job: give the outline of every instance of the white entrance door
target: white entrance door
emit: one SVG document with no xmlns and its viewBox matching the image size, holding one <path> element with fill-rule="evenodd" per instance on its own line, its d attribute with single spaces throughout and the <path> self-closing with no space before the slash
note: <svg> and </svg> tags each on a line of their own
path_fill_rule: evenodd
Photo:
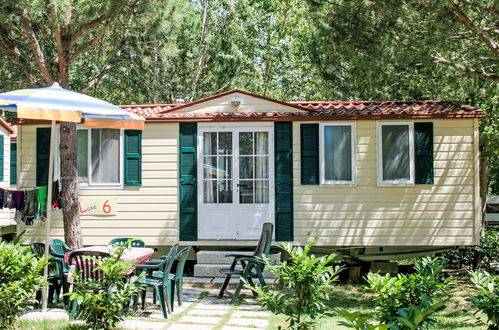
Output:
<svg viewBox="0 0 499 330">
<path fill-rule="evenodd" d="M 267 126 L 259 127 L 218 125 L 204 126 L 200 123 L 198 131 L 199 140 L 198 167 L 198 239 L 258 239 L 264 222 L 274 222 L 273 201 L 274 197 L 273 166 L 273 126 Z"/>
</svg>

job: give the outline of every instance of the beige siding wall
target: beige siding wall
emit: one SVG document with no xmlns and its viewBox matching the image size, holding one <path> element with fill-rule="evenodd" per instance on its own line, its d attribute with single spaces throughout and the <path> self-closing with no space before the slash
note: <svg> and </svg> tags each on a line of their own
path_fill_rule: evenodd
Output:
<svg viewBox="0 0 499 330">
<path fill-rule="evenodd" d="M 3 180 L 0 181 L 0 187 L 6 189 L 10 188 L 10 133 L 2 126 L 0 126 L 0 134 L 3 135 L 4 139 L 3 151 L 4 157 L 3 163 L 4 167 L 3 174 Z M 11 225 L 16 223 L 10 218 L 10 209 L 0 209 L 0 227 Z"/>
<path fill-rule="evenodd" d="M 170 244 L 178 240 L 177 229 L 177 199 L 178 123 L 164 123 L 162 124 L 147 124 L 142 137 L 143 166 L 141 187 L 126 187 L 122 189 L 80 189 L 80 196 L 88 196 L 103 197 L 116 196 L 117 212 L 115 216 L 81 216 L 81 225 L 85 245 L 106 244 L 111 239 L 117 237 L 140 237 L 149 245 L 161 245 Z M 36 183 L 36 126 L 22 126 L 19 138 L 22 142 L 20 174 L 20 188 L 32 188 Z M 62 214 L 60 210 L 54 212 L 54 217 L 52 234 L 54 238 L 63 238 L 63 231 Z M 31 240 L 40 240 L 44 234 L 44 227 L 40 227 L 38 220 L 33 227 L 28 227 L 27 237 Z"/>
<path fill-rule="evenodd" d="M 303 244 L 318 235 L 317 244 L 328 246 L 361 246 L 466 245 L 473 244 L 475 239 L 475 211 L 477 159 L 474 147 L 474 132 L 476 128 L 472 119 L 446 120 L 434 120 L 434 151 L 435 183 L 431 185 L 420 185 L 401 187 L 377 187 L 376 121 L 357 120 L 357 183 L 356 187 L 300 185 L 300 123 L 294 122 L 294 190 L 295 242 Z"/>
</svg>

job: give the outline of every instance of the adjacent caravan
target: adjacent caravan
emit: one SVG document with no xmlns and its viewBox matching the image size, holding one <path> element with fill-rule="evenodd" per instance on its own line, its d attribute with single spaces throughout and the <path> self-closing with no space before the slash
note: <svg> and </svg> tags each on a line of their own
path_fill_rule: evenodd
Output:
<svg viewBox="0 0 499 330">
<path fill-rule="evenodd" d="M 185 104 L 131 105 L 122 107 L 146 119 L 144 132 L 82 128 L 78 130 L 78 171 L 80 179 L 80 198 L 85 205 L 96 204 L 96 212 L 83 212 L 81 217 L 84 245 L 103 244 L 116 237 L 141 237 L 148 245 L 167 246 L 177 242 L 202 248 L 232 249 L 254 245 L 264 221 L 275 224 L 275 241 L 303 245 L 316 236 L 316 246 L 331 249 L 356 249 L 357 253 L 388 251 L 426 251 L 431 249 L 478 244 L 481 233 L 481 215 L 479 195 L 479 142 L 478 121 L 485 113 L 473 107 L 445 101 L 360 101 L 330 102 L 285 102 L 238 90 L 234 90 Z M 37 173 L 44 173 L 40 155 L 46 152 L 42 139 L 50 131 L 39 123 L 23 121 L 19 129 L 18 188 L 29 188 L 38 185 Z M 64 236 L 61 214 L 54 222 L 52 236 Z M 39 224 L 27 228 L 28 237 L 35 240 L 43 233 Z M 109 213 L 100 212 L 107 200 Z"/>
</svg>

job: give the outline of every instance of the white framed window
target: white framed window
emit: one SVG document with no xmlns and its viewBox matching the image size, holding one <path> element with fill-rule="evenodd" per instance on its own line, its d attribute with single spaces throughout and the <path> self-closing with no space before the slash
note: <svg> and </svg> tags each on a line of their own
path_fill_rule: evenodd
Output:
<svg viewBox="0 0 499 330">
<path fill-rule="evenodd" d="M 415 180 L 414 155 L 414 122 L 383 122 L 379 121 L 377 124 L 377 177 L 378 185 L 382 186 L 399 185 L 414 185 Z"/>
<path fill-rule="evenodd" d="M 93 128 L 78 128 L 76 141 L 77 163 L 78 178 L 80 187 L 100 187 L 107 188 L 112 187 L 119 188 L 123 187 L 123 130 L 117 129 Z"/>
<path fill-rule="evenodd" d="M 320 123 L 319 128 L 320 185 L 356 185 L 356 126 L 354 122 L 336 122 L 334 123 Z"/>
</svg>

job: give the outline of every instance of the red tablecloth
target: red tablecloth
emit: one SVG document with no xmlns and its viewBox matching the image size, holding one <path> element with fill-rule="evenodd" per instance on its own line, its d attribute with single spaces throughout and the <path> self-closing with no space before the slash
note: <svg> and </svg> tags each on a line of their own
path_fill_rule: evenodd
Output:
<svg viewBox="0 0 499 330">
<path fill-rule="evenodd" d="M 137 265 L 143 264 L 151 258 L 155 250 L 151 248 L 133 247 L 125 251 L 120 259 L 120 260 L 125 261 L 135 261 Z M 74 251 L 89 251 L 111 253 L 113 246 L 90 246 L 75 250 Z M 65 262 L 69 264 L 69 256 L 73 251 L 69 251 L 65 253 L 64 258 Z"/>
</svg>

